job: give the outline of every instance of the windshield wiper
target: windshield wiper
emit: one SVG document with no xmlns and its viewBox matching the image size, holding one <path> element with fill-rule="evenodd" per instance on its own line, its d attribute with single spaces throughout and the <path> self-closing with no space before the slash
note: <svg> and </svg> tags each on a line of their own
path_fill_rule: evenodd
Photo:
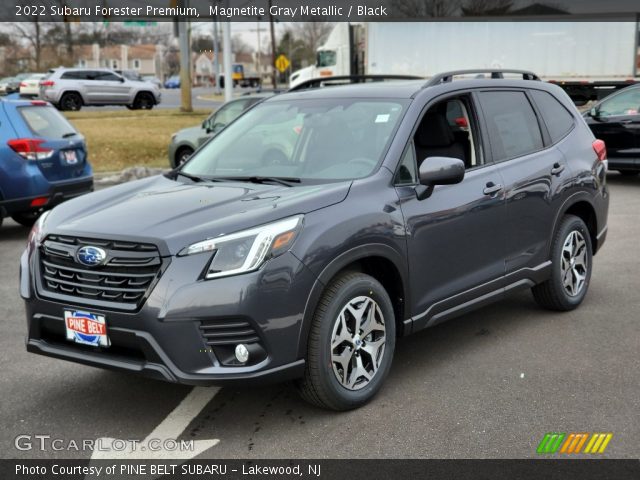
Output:
<svg viewBox="0 0 640 480">
<path fill-rule="evenodd" d="M 293 177 L 280 177 L 258 176 L 250 176 L 246 177 L 222 177 L 227 180 L 240 181 L 244 181 L 261 184 L 269 182 L 279 184 L 284 186 L 291 187 L 293 183 L 301 183 L 301 179 Z"/>
<path fill-rule="evenodd" d="M 67 138 L 78 135 L 77 132 L 70 132 L 63 134 L 61 138 Z"/>
</svg>

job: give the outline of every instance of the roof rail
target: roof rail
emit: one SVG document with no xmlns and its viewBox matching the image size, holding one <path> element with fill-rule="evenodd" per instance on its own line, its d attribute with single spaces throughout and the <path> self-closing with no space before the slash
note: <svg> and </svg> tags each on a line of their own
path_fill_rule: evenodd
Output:
<svg viewBox="0 0 640 480">
<path fill-rule="evenodd" d="M 427 87 L 437 85 L 443 83 L 447 83 L 452 81 L 454 76 L 460 75 L 479 74 L 491 74 L 491 79 L 503 79 L 505 73 L 522 75 L 522 80 L 530 80 L 539 81 L 540 79 L 536 74 L 530 71 L 511 69 L 472 69 L 468 70 L 461 70 L 444 72 L 433 76 L 429 80 L 424 86 Z"/>
<path fill-rule="evenodd" d="M 356 75 L 336 76 L 320 77 L 307 80 L 289 89 L 288 92 L 332 86 L 360 83 L 381 82 L 392 80 L 422 80 L 424 77 L 409 75 L 381 75 Z"/>
</svg>

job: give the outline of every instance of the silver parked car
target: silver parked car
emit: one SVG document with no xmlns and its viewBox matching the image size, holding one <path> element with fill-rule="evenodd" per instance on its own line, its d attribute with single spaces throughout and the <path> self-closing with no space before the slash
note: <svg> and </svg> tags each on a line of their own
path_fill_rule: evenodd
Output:
<svg viewBox="0 0 640 480">
<path fill-rule="evenodd" d="M 170 166 L 176 167 L 185 162 L 194 152 L 198 148 L 210 138 L 214 136 L 222 130 L 226 125 L 230 123 L 254 105 L 273 95 L 272 92 L 247 95 L 229 101 L 213 112 L 201 125 L 180 130 L 172 135 L 168 151 Z"/>
<path fill-rule="evenodd" d="M 50 102 L 61 110 L 68 110 L 77 111 L 83 106 L 123 105 L 131 109 L 150 109 L 161 101 L 161 91 L 154 85 L 148 82 L 132 81 L 120 75 L 109 69 L 59 68 L 51 71 L 48 76 L 40 81 L 40 98 Z"/>
</svg>

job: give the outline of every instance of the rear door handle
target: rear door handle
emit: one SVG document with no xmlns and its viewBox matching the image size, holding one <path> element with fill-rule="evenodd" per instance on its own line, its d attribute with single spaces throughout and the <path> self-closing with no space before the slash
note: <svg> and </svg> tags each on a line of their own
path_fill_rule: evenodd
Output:
<svg viewBox="0 0 640 480">
<path fill-rule="evenodd" d="M 563 170 L 564 172 L 565 167 L 564 165 L 560 165 L 559 163 L 555 163 L 553 166 L 552 170 L 551 168 L 551 174 L 554 175 L 559 175 Z"/>
<path fill-rule="evenodd" d="M 633 120 L 629 119 L 630 120 L 621 120 L 619 123 L 623 125 L 625 125 L 633 123 Z"/>
<path fill-rule="evenodd" d="M 492 182 L 488 182 L 485 187 L 483 191 L 484 195 L 492 195 L 502 190 L 503 189 L 503 185 L 499 184 L 495 184 Z"/>
</svg>

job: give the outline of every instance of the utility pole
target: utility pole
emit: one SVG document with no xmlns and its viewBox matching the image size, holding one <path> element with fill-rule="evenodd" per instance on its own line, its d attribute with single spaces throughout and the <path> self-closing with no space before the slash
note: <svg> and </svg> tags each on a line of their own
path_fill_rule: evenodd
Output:
<svg viewBox="0 0 640 480">
<path fill-rule="evenodd" d="M 186 112 L 193 112 L 192 103 L 190 56 L 190 52 L 188 22 L 180 21 L 178 24 L 180 60 L 180 77 L 181 99 L 181 111 Z"/>
<path fill-rule="evenodd" d="M 218 95 L 222 92 L 219 85 L 220 73 L 219 55 L 218 40 L 217 16 L 215 16 L 213 24 L 213 38 L 214 60 L 214 67 L 215 89 L 215 94 Z"/>
<path fill-rule="evenodd" d="M 273 17 L 270 12 L 269 16 L 270 20 L 271 51 L 271 64 L 272 78 L 273 88 L 276 89 L 277 87 L 277 76 L 275 66 L 276 45 L 275 38 L 274 22 Z M 271 11 L 272 1 L 273 0 L 269 0 L 269 11 Z"/>
<path fill-rule="evenodd" d="M 230 101 L 233 96 L 233 81 L 231 55 L 232 57 L 231 44 L 231 34 L 230 29 L 231 25 L 230 21 L 222 21 L 223 35 L 223 52 L 224 74 L 225 79 L 224 84 L 225 101 Z"/>
</svg>

